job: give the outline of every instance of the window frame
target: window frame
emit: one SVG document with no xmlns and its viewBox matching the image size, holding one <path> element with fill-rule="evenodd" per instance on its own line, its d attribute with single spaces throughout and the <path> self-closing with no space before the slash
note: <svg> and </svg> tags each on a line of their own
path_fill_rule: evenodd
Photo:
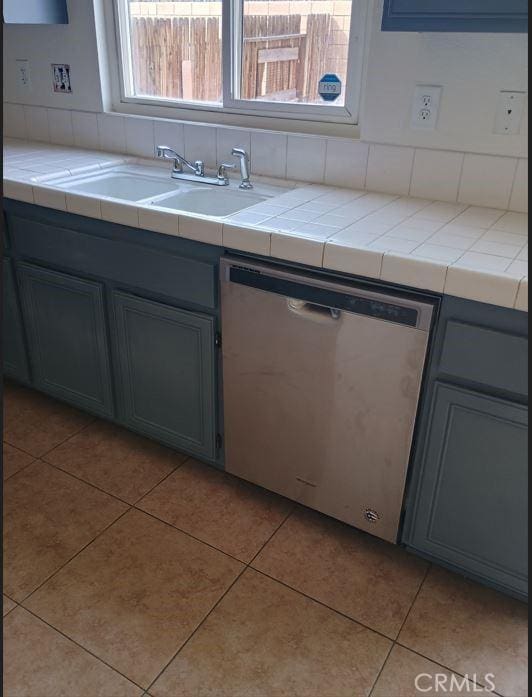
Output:
<svg viewBox="0 0 532 697">
<path fill-rule="evenodd" d="M 344 106 L 331 106 L 324 104 L 294 104 L 253 100 L 235 99 L 235 83 L 240 74 L 241 36 L 239 21 L 242 15 L 243 0 L 222 0 L 222 104 L 205 103 L 158 97 L 132 96 L 133 90 L 130 42 L 130 32 L 127 9 L 127 0 L 112 0 L 111 30 L 108 34 L 110 54 L 116 56 L 117 65 L 111 76 L 114 109 L 134 114 L 144 114 L 168 116 L 168 110 L 175 111 L 174 119 L 191 120 L 201 117 L 206 122 L 227 115 L 229 119 L 227 125 L 242 125 L 242 118 L 284 121 L 286 128 L 290 124 L 310 122 L 339 127 L 352 127 L 358 125 L 362 80 L 365 69 L 365 42 L 368 31 L 368 0 L 352 0 L 352 6 Z M 312 123 L 308 123 L 306 131 L 312 129 Z"/>
</svg>

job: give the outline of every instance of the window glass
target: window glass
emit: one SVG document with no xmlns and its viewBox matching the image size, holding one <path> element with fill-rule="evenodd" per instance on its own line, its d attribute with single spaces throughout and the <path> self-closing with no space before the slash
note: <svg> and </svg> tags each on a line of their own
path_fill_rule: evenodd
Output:
<svg viewBox="0 0 532 697">
<path fill-rule="evenodd" d="M 128 0 L 127 4 L 129 28 L 131 64 L 131 86 L 133 95 L 164 98 L 193 102 L 222 104 L 222 25 L 221 21 L 222 5 L 221 0 L 196 0 L 185 2 L 178 0 L 160 2 L 156 0 Z"/>
<path fill-rule="evenodd" d="M 345 102 L 345 90 L 352 2 L 345 0 L 267 0 L 243 0 L 241 99 L 308 104 L 325 104 L 318 92 L 319 80 L 326 74 L 339 76 L 342 91 L 339 97 L 332 102 L 335 106 L 343 106 Z"/>
</svg>

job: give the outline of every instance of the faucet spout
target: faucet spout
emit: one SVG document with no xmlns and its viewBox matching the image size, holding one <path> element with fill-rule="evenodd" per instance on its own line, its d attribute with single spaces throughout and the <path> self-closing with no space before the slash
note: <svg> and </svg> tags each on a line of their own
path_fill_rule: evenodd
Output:
<svg viewBox="0 0 532 697">
<path fill-rule="evenodd" d="M 157 146 L 156 151 L 157 157 L 160 159 L 169 159 L 174 161 L 174 172 L 179 173 L 183 171 L 183 166 L 190 170 L 197 176 L 204 176 L 204 163 L 198 160 L 194 163 L 191 163 L 174 150 L 166 146 Z"/>
</svg>

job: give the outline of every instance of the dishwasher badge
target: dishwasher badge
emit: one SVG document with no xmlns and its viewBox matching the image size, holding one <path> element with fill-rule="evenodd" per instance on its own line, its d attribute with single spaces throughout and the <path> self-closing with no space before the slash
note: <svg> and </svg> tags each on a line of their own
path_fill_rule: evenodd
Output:
<svg viewBox="0 0 532 697">
<path fill-rule="evenodd" d="M 322 99 L 329 102 L 335 101 L 341 94 L 342 90 L 342 84 L 340 78 L 334 74 L 325 74 L 319 82 L 318 88 L 318 92 Z"/>
</svg>

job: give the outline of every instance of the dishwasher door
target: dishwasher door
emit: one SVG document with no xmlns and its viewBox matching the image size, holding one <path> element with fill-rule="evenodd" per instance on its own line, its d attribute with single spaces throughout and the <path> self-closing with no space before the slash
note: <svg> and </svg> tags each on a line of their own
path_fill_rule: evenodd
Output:
<svg viewBox="0 0 532 697">
<path fill-rule="evenodd" d="M 226 471 L 392 542 L 396 542 L 413 433 L 434 304 L 332 283 L 271 266 L 224 258 L 221 265 L 224 408 Z"/>
</svg>

